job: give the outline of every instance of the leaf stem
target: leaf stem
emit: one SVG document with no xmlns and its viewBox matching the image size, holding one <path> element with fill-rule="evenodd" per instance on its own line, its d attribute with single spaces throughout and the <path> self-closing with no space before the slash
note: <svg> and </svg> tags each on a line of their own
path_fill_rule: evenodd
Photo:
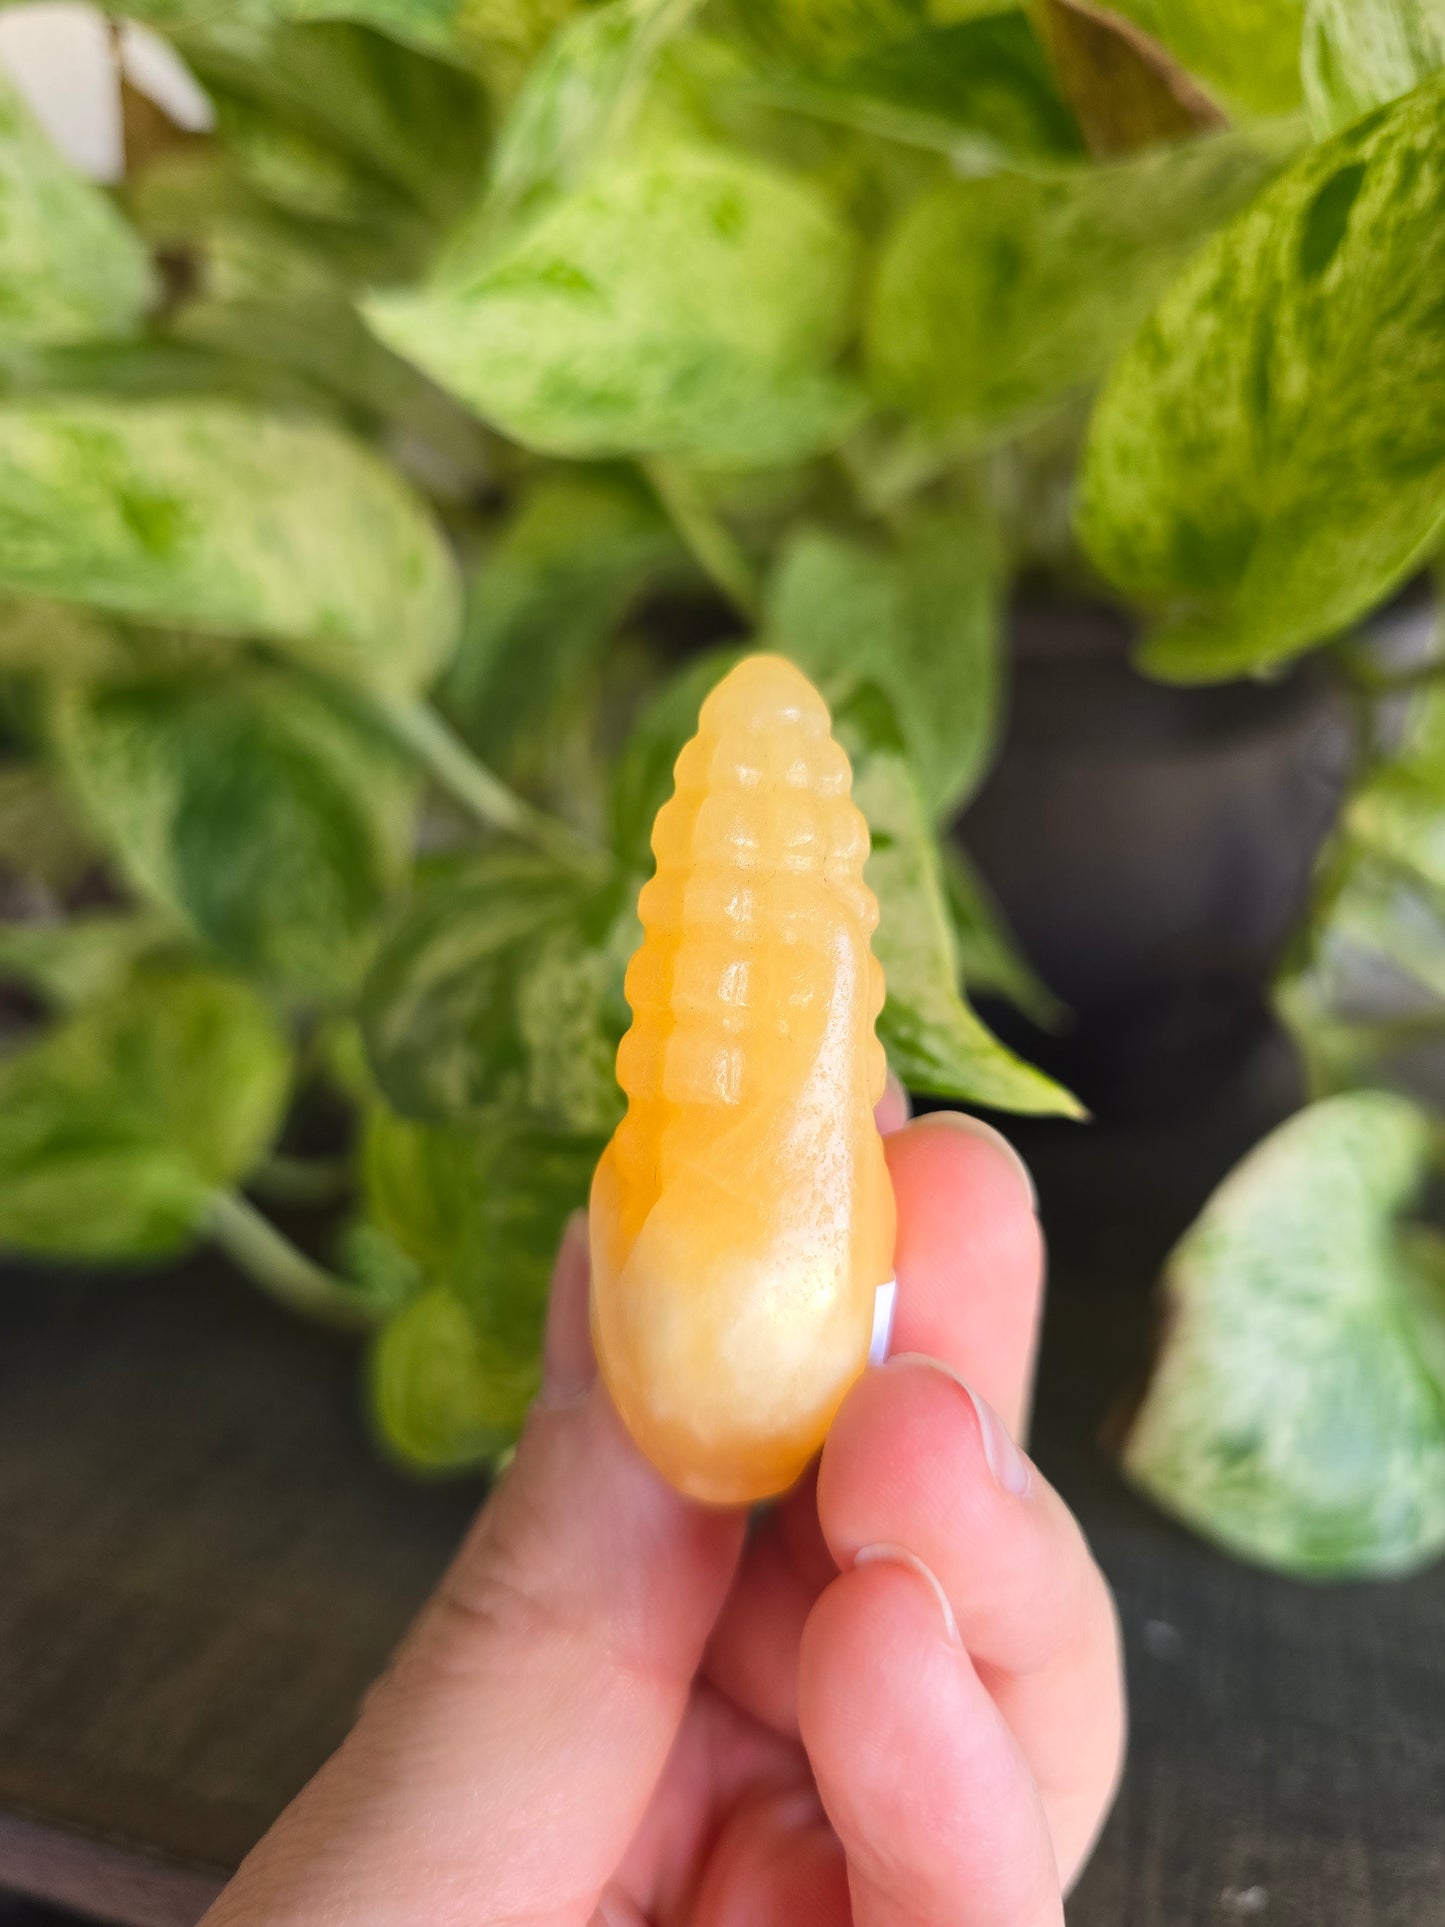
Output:
<svg viewBox="0 0 1445 1927">
<path fill-rule="evenodd" d="M 235 1191 L 218 1191 L 211 1196 L 205 1220 L 205 1231 L 241 1271 L 284 1307 L 337 1329 L 360 1332 L 375 1323 L 375 1312 L 339 1278 L 314 1262 L 279 1231 L 246 1197 Z"/>
<path fill-rule="evenodd" d="M 712 507 L 684 467 L 668 459 L 654 456 L 640 463 L 645 476 L 687 548 L 710 580 L 751 624 L 756 621 L 761 609 L 761 591 L 753 565 L 729 528 Z"/>
<path fill-rule="evenodd" d="M 394 737 L 413 754 L 439 787 L 482 825 L 518 838 L 582 876 L 596 879 L 609 867 L 607 853 L 552 816 L 518 796 L 472 753 L 436 710 L 422 700 L 388 703 L 381 712 Z"/>
</svg>

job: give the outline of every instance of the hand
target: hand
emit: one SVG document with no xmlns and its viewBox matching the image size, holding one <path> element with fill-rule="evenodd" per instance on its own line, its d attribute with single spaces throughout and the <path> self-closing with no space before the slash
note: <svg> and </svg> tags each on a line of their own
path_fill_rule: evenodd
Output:
<svg viewBox="0 0 1445 1927">
<path fill-rule="evenodd" d="M 571 1228 L 555 1269 L 542 1392 L 510 1468 L 344 1744 L 247 1860 L 202 1927 L 637 1927 L 839 1927 L 1054 1927 L 1108 1807 L 1122 1756 L 1124 1713 L 1116 1624 L 1109 1592 L 1070 1513 L 1012 1441 L 1024 1426 L 1041 1294 L 1042 1244 L 1026 1174 L 1001 1139 L 966 1120 L 929 1117 L 889 1135 L 888 1154 L 899 1214 L 894 1355 L 849 1392 L 814 1473 L 756 1524 L 682 1500 L 639 1457 L 597 1382 L 587 1329 L 586 1235 Z"/>
</svg>

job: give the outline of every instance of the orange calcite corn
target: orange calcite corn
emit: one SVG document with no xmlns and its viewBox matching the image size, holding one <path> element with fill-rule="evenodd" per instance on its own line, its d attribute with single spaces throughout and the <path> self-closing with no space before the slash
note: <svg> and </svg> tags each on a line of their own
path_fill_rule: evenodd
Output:
<svg viewBox="0 0 1445 1927">
<path fill-rule="evenodd" d="M 634 1020 L 618 1051 L 618 1074 L 629 1108 L 599 1164 L 592 1191 L 593 1331 L 601 1370 L 618 1410 L 643 1452 L 684 1492 L 715 1503 L 749 1503 L 787 1488 L 819 1447 L 841 1399 L 868 1359 L 877 1290 L 892 1278 L 894 1203 L 873 1108 L 883 1089 L 886 1062 L 874 1031 L 884 983 L 869 943 L 878 905 L 862 879 L 869 832 L 850 795 L 851 771 L 822 699 L 803 674 L 779 657 L 746 658 L 713 690 L 675 767 L 675 791 L 653 826 L 656 873 L 638 900 L 645 936 L 625 979 Z"/>
</svg>

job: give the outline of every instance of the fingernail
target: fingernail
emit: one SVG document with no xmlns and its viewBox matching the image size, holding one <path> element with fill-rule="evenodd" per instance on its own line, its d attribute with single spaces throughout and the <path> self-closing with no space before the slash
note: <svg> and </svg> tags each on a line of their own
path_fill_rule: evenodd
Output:
<svg viewBox="0 0 1445 1927">
<path fill-rule="evenodd" d="M 901 1129 L 909 1120 L 911 1113 L 911 1101 L 905 1088 L 895 1073 L 890 1069 L 887 1074 L 884 1092 L 875 1109 L 875 1115 L 879 1131 L 886 1135 Z"/>
<path fill-rule="evenodd" d="M 1005 1492 L 1013 1496 L 1024 1497 L 1031 1487 L 1031 1468 L 1027 1459 L 1014 1442 L 1003 1422 L 988 1402 L 975 1392 L 960 1375 L 945 1363 L 926 1354 L 905 1352 L 890 1360 L 889 1367 L 901 1364 L 922 1365 L 944 1376 L 961 1389 L 971 1404 L 978 1424 L 985 1461 L 996 1484 Z"/>
<path fill-rule="evenodd" d="M 873 1366 L 880 1366 L 887 1360 L 892 1337 L 897 1297 L 896 1278 L 891 1277 L 875 1289 L 874 1313 L 868 1363 Z"/>
<path fill-rule="evenodd" d="M 946 1638 L 951 1645 L 959 1648 L 962 1643 L 954 1614 L 946 1593 L 936 1575 L 923 1561 L 905 1547 L 889 1542 L 879 1542 L 860 1549 L 854 1557 L 854 1567 L 878 1563 L 889 1563 L 906 1567 L 924 1581 L 931 1591 L 942 1618 Z"/>
<path fill-rule="evenodd" d="M 628 1896 L 610 1884 L 599 1898 L 599 1902 L 589 1927 L 647 1927 L 646 1918 Z"/>
<path fill-rule="evenodd" d="M 1037 1215 L 1039 1207 L 1038 1193 L 1029 1168 L 1016 1148 L 1003 1134 L 978 1118 L 966 1113 L 945 1110 L 930 1113 L 916 1121 L 914 1129 L 941 1127 L 974 1137 L 989 1144 L 999 1151 L 1016 1172 L 1027 1194 L 1031 1210 Z"/>
</svg>

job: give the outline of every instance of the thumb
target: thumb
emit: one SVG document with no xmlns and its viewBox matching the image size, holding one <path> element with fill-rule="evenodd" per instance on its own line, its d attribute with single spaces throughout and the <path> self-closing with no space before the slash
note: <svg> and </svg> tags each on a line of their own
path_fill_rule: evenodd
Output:
<svg viewBox="0 0 1445 1927">
<path fill-rule="evenodd" d="M 704 1645 L 727 1591 L 742 1542 L 743 1514 L 701 1509 L 673 1492 L 635 1450 L 597 1379 L 586 1332 L 586 1226 L 570 1225 L 554 1279 L 543 1389 L 512 1464 L 342 1747 L 251 1855 L 202 1927 L 366 1921 L 369 1927 L 434 1927 L 439 1920 L 507 1918 L 583 1927 L 642 1818 L 682 1718 Z"/>
</svg>

